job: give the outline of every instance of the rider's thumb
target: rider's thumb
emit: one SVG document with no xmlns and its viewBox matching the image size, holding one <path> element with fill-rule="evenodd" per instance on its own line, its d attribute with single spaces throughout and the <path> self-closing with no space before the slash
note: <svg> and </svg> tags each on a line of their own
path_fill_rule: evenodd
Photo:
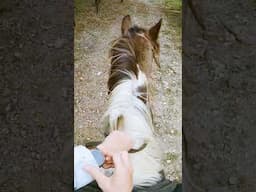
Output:
<svg viewBox="0 0 256 192">
<path fill-rule="evenodd" d="M 104 175 L 100 170 L 98 167 L 90 166 L 91 165 L 86 165 L 85 167 L 84 165 L 84 170 L 88 172 L 97 182 L 97 183 L 101 189 L 105 189 L 109 187 L 108 184 L 109 186 L 109 178 Z"/>
</svg>

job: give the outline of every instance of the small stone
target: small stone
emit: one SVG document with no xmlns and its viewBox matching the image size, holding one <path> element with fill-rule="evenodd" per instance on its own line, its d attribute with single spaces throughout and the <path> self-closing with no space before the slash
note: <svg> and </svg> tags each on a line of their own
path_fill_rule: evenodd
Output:
<svg viewBox="0 0 256 192">
<path fill-rule="evenodd" d="M 171 160 L 169 160 L 165 161 L 169 164 L 171 163 Z"/>
<path fill-rule="evenodd" d="M 98 71 L 97 76 L 99 76 L 103 73 L 101 72 L 99 72 Z"/>
<path fill-rule="evenodd" d="M 238 184 L 238 178 L 234 176 L 231 176 L 229 179 L 229 183 L 230 185 L 234 185 Z"/>
</svg>

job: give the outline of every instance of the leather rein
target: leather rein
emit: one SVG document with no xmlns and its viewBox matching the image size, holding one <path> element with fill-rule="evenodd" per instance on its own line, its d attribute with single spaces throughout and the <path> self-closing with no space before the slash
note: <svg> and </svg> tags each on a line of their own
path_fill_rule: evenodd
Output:
<svg viewBox="0 0 256 192">
<path fill-rule="evenodd" d="M 101 143 L 103 142 L 100 141 L 90 141 L 92 142 L 88 142 L 84 145 L 89 149 L 94 149 Z M 146 148 L 147 144 L 148 143 L 144 143 L 139 149 L 131 149 L 127 152 L 130 153 L 136 153 L 141 151 Z"/>
</svg>

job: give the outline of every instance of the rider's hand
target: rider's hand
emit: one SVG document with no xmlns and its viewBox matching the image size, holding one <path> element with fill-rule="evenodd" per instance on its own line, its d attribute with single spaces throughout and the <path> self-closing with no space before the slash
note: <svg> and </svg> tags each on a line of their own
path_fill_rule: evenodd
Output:
<svg viewBox="0 0 256 192">
<path fill-rule="evenodd" d="M 98 149 L 102 151 L 105 156 L 106 161 L 103 167 L 106 168 L 113 167 L 113 160 L 112 158 L 113 154 L 123 151 L 129 151 L 132 147 L 133 146 L 132 139 L 126 133 L 119 131 L 114 131 L 110 133 L 101 144 L 97 146 Z"/>
<path fill-rule="evenodd" d="M 114 174 L 110 177 L 105 176 L 104 174 L 100 172 L 99 168 L 98 168 L 91 166 L 85 166 L 85 170 L 96 180 L 100 188 L 105 192 L 131 192 L 133 187 L 132 172 L 133 174 L 132 166 L 128 156 L 128 152 L 124 150 L 124 152 L 114 154 L 113 156 L 113 160 L 115 167 L 115 169 Z"/>
</svg>

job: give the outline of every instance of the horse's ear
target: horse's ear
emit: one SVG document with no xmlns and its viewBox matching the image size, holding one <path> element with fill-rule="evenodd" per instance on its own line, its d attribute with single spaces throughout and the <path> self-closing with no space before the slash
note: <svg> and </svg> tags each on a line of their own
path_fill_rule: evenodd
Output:
<svg viewBox="0 0 256 192">
<path fill-rule="evenodd" d="M 162 17 L 159 21 L 159 22 L 149 29 L 149 35 L 152 41 L 156 41 L 158 38 L 159 33 L 162 21 Z"/>
<path fill-rule="evenodd" d="M 132 26 L 131 18 L 130 15 L 127 15 L 123 18 L 122 23 L 121 29 L 122 35 L 126 35 L 128 33 L 128 29 Z"/>
</svg>

